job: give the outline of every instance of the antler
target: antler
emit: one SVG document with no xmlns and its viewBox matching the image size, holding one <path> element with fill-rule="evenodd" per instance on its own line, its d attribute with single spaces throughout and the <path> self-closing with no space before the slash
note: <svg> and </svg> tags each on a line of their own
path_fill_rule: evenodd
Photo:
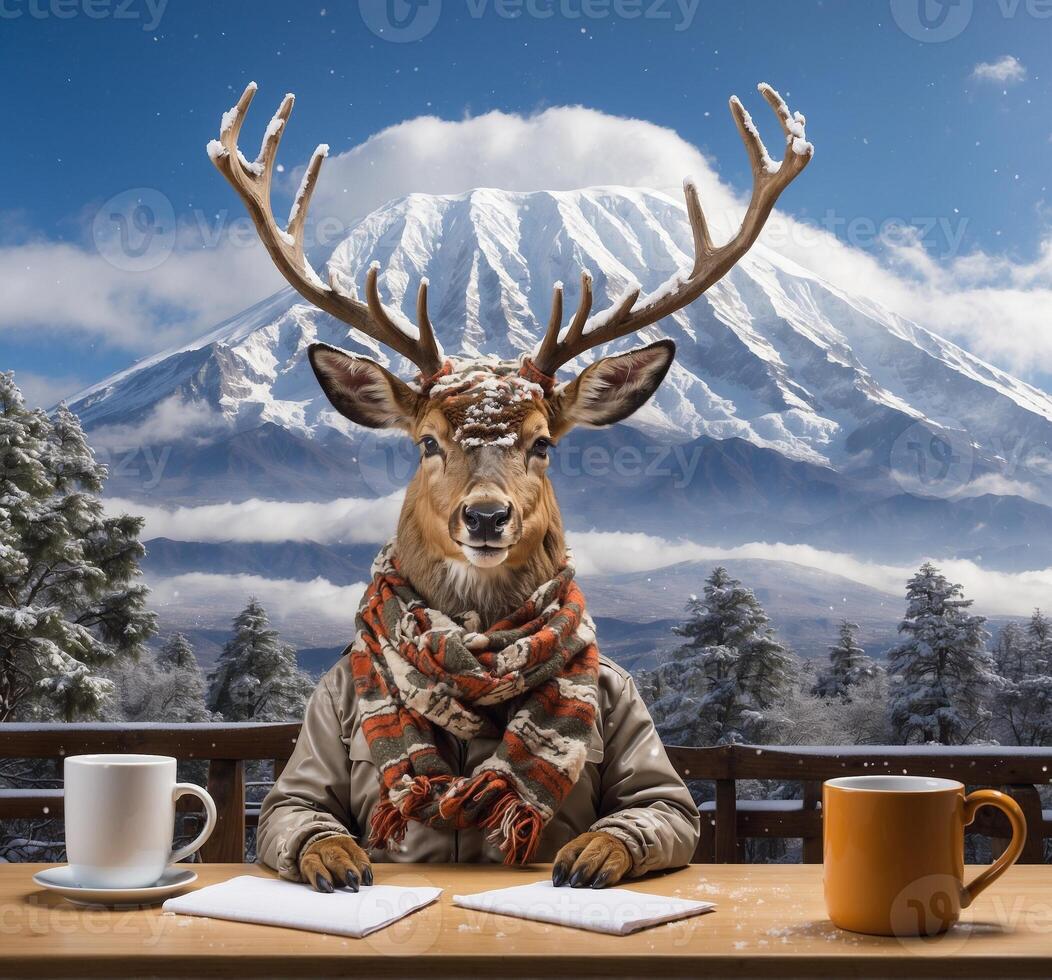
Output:
<svg viewBox="0 0 1052 980">
<path fill-rule="evenodd" d="M 629 290 L 613 305 L 589 318 L 592 301 L 590 275 L 583 272 L 580 303 L 561 341 L 563 308 L 562 283 L 555 285 L 551 317 L 544 337 L 532 360 L 537 370 L 552 377 L 559 367 L 585 351 L 637 331 L 673 313 L 694 301 L 729 271 L 753 245 L 783 189 L 807 166 L 813 155 L 813 147 L 805 138 L 805 118 L 799 113 L 791 113 L 785 102 L 772 87 L 763 82 L 757 88 L 778 116 L 786 138 L 786 156 L 779 164 L 771 160 L 751 117 L 736 96 L 730 99 L 730 108 L 747 151 L 753 172 L 753 192 L 743 222 L 735 236 L 723 246 L 714 247 L 695 186 L 689 180 L 684 182 L 686 205 L 694 240 L 695 262 L 688 274 L 684 269 L 641 300 L 639 287 Z"/>
<path fill-rule="evenodd" d="M 267 127 L 257 159 L 249 163 L 236 144 L 246 114 L 257 89 L 256 82 L 250 82 L 235 107 L 223 114 L 219 140 L 210 141 L 207 148 L 210 158 L 244 202 L 263 243 L 280 272 L 293 287 L 311 303 L 399 353 L 415 364 L 426 378 L 438 372 L 444 361 L 426 312 L 427 280 L 421 282 L 418 294 L 418 329 L 415 337 L 412 326 L 400 313 L 386 309 L 380 300 L 377 283 L 378 263 L 371 265 L 366 278 L 366 304 L 343 290 L 335 270 L 330 272 L 328 285 L 321 280 L 305 256 L 303 242 L 307 211 L 328 146 L 321 143 L 313 153 L 291 209 L 287 230 L 279 228 L 271 210 L 270 193 L 277 150 L 296 97 L 288 93 Z"/>
</svg>

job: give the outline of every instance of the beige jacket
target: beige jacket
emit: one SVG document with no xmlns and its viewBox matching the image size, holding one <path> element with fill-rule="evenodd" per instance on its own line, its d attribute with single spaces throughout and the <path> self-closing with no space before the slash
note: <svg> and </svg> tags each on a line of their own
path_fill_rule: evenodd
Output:
<svg viewBox="0 0 1052 980">
<path fill-rule="evenodd" d="M 582 776 L 544 831 L 536 860 L 549 863 L 565 843 L 588 830 L 604 830 L 625 842 L 633 859 L 632 876 L 689 863 L 699 837 L 699 815 L 688 791 L 671 766 L 646 707 L 629 674 L 610 661 L 600 657 L 599 708 Z M 262 805 L 257 842 L 258 858 L 287 878 L 299 881 L 298 856 L 305 845 L 326 836 L 349 833 L 357 838 L 365 838 L 378 797 L 378 775 L 360 724 L 348 657 L 344 657 L 325 675 L 308 703 L 301 734 L 291 759 Z M 391 850 L 370 850 L 373 861 L 452 863 L 501 862 L 504 856 L 475 829 L 445 833 L 411 820 L 404 842 Z M 478 739 L 465 743 L 448 736 L 461 773 L 467 774 L 496 751 L 494 740 Z"/>
</svg>

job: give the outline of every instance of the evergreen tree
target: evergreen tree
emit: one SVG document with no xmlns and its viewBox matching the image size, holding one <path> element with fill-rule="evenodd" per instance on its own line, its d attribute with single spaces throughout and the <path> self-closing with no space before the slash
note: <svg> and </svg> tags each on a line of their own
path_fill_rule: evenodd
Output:
<svg viewBox="0 0 1052 980">
<path fill-rule="evenodd" d="M 1002 630 L 995 648 L 994 659 L 1002 681 L 997 697 L 997 715 L 998 733 L 1002 740 L 1019 745 L 1046 745 L 1052 743 L 1052 626 L 1039 610 L 1035 610 L 1025 629 L 1016 623 L 1009 623 Z"/>
<path fill-rule="evenodd" d="M 777 708 L 793 687 L 795 672 L 791 653 L 776 639 L 768 619 L 755 595 L 718 566 L 706 581 L 703 599 L 692 596 L 687 605 L 689 620 L 673 631 L 687 640 L 668 662 L 640 677 L 640 686 L 662 738 L 671 743 L 696 745 L 767 740 L 783 720 Z"/>
<path fill-rule="evenodd" d="M 100 718 L 114 692 L 103 671 L 123 661 L 136 659 L 155 630 L 155 617 L 145 609 L 146 587 L 138 581 L 142 519 L 128 516 L 105 517 L 99 497 L 106 478 L 106 468 L 97 462 L 74 415 L 62 405 L 52 419 L 40 411 L 27 409 L 10 372 L 0 377 L 0 721 L 36 718 L 68 720 Z"/>
<path fill-rule="evenodd" d="M 984 647 L 988 636 L 984 628 L 985 618 L 967 613 L 972 602 L 964 599 L 962 585 L 949 583 L 934 565 L 927 561 L 907 584 L 907 612 L 898 629 L 906 638 L 886 654 L 891 684 L 889 699 L 889 720 L 896 739 L 903 743 L 965 744 L 976 741 L 992 715 L 983 702 L 997 682 L 992 660 Z"/>
<path fill-rule="evenodd" d="M 214 671 L 209 676 L 208 707 L 228 721 L 266 720 L 271 721 L 295 720 L 301 718 L 314 684 L 308 675 L 297 668 L 295 648 L 281 642 L 278 632 L 271 628 L 266 613 L 257 599 L 251 598 L 248 605 L 234 620 L 234 637 L 226 644 Z"/>
<path fill-rule="evenodd" d="M 993 648 L 992 655 L 996 672 L 1001 677 L 1007 680 L 1017 681 L 1031 673 L 1029 662 L 1031 646 L 1026 629 L 1017 622 L 1009 622 L 1000 630 Z"/>
<path fill-rule="evenodd" d="M 186 636 L 180 632 L 173 632 L 168 638 L 157 655 L 157 665 L 162 669 L 172 671 L 184 670 L 200 674 L 200 669 L 198 661 L 192 646 Z"/>
<path fill-rule="evenodd" d="M 212 716 L 205 705 L 205 687 L 203 675 L 191 645 L 182 633 L 172 633 L 155 657 L 143 658 L 133 671 L 119 671 L 113 679 L 118 689 L 123 720 L 134 721 L 201 722 L 210 720 Z"/>
<path fill-rule="evenodd" d="M 1052 674 L 1052 622 L 1042 614 L 1040 609 L 1035 609 L 1027 626 L 1028 673 L 1035 674 Z"/>
<path fill-rule="evenodd" d="M 840 624 L 838 642 L 829 649 L 829 668 L 820 674 L 811 692 L 818 698 L 851 700 L 851 689 L 864 679 L 874 677 L 879 669 L 866 654 L 864 649 L 857 643 L 858 625 L 846 620 Z"/>
<path fill-rule="evenodd" d="M 795 678 L 793 655 L 778 640 L 760 603 L 753 592 L 731 577 L 725 568 L 717 566 L 704 585 L 704 598 L 691 597 L 687 605 L 691 618 L 673 631 L 687 639 L 686 647 L 697 650 L 710 646 L 724 646 L 737 652 L 735 675 L 738 687 L 759 708 L 767 708 L 783 698 Z"/>
</svg>

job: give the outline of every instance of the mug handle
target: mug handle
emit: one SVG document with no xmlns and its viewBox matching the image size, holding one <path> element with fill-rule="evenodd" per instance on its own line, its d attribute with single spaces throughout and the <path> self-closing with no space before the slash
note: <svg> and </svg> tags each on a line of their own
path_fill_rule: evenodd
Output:
<svg viewBox="0 0 1052 980">
<path fill-rule="evenodd" d="M 195 852 L 207 842 L 215 827 L 217 820 L 217 813 L 214 801 L 205 789 L 192 783 L 176 783 L 173 789 L 173 802 L 185 795 L 193 795 L 199 798 L 204 805 L 206 813 L 206 821 L 205 826 L 199 834 L 190 844 L 173 851 L 169 859 L 170 864 L 178 863 Z"/>
<path fill-rule="evenodd" d="M 984 806 L 992 806 L 1001 810 L 1009 820 L 1012 830 L 1012 838 L 1005 851 L 993 863 L 962 889 L 961 908 L 968 908 L 976 897 L 1004 873 L 1019 857 L 1024 847 L 1027 831 L 1026 819 L 1018 803 L 1011 797 L 997 790 L 981 789 L 968 794 L 964 801 L 963 820 L 965 826 L 971 824 L 978 810 Z"/>
</svg>

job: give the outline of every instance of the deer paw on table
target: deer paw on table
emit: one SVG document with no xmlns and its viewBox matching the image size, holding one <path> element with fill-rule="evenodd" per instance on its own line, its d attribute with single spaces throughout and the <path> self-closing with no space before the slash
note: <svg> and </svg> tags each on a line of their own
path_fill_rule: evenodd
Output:
<svg viewBox="0 0 1052 980">
<path fill-rule="evenodd" d="M 373 885 L 373 873 L 369 857 L 351 836 L 339 835 L 320 839 L 304 848 L 299 857 L 299 870 L 304 881 L 311 884 L 318 892 L 331 893 L 337 888 L 347 887 L 357 893 L 361 885 Z"/>
<path fill-rule="evenodd" d="M 555 859 L 552 876 L 553 884 L 557 887 L 567 884 L 574 888 L 581 887 L 602 888 L 617 884 L 632 867 L 632 860 L 625 843 L 607 832 L 588 832 L 580 835 L 560 849 Z"/>
</svg>

